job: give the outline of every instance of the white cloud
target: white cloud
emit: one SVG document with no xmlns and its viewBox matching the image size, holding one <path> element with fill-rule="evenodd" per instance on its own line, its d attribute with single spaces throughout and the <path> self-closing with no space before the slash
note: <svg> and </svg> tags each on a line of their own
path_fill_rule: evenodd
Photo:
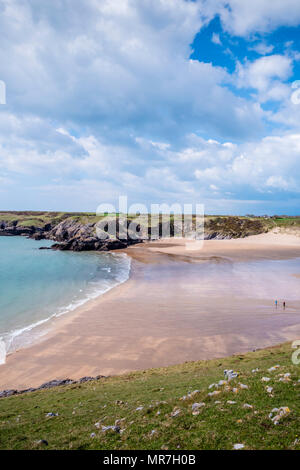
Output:
<svg viewBox="0 0 300 470">
<path fill-rule="evenodd" d="M 236 97 L 225 87 L 229 80 L 227 72 L 219 67 L 197 61 L 189 61 L 193 39 L 205 22 L 215 14 L 216 10 L 203 1 L 193 2 L 182 0 L 143 0 L 136 2 L 129 0 L 85 0 L 84 6 L 77 3 L 75 9 L 68 0 L 54 0 L 50 3 L 31 0 L 25 3 L 18 0 L 3 0 L 3 7 L 0 19 L 0 63 L 4 64 L 1 77 L 7 84 L 7 100 L 9 109 L 15 113 L 25 113 L 57 121 L 59 127 L 66 126 L 91 129 L 91 132 L 99 132 L 113 140 L 124 139 L 124 135 L 133 132 L 139 135 L 144 133 L 155 141 L 173 135 L 179 136 L 196 128 L 200 122 L 201 131 L 219 136 L 253 135 L 262 131 L 261 113 L 245 100 Z M 241 113 L 246 107 L 248 112 Z M 231 120 L 225 119 L 230 114 Z"/>
<path fill-rule="evenodd" d="M 298 0 L 253 0 L 249 1 L 243 0 L 213 0 L 213 4 L 220 12 L 223 25 L 226 30 L 234 35 L 245 36 L 255 33 L 269 32 L 282 25 L 289 26 L 296 26 L 300 21 L 300 4 Z"/>
<path fill-rule="evenodd" d="M 216 184 L 224 190 L 235 188 L 237 195 L 242 187 L 243 190 L 262 193 L 275 192 L 281 190 L 293 193 L 300 193 L 300 169 L 298 163 L 300 155 L 300 134 L 288 134 L 278 137 L 272 136 L 266 137 L 259 142 L 253 143 L 243 144 L 239 146 L 233 146 L 227 155 L 226 161 L 222 160 L 219 154 L 224 152 L 224 144 L 216 144 L 214 155 L 215 161 L 211 160 L 210 165 L 195 169 L 195 176 L 203 184 Z M 208 153 L 209 151 L 208 146 L 206 145 Z"/>
<path fill-rule="evenodd" d="M 187 136 L 184 144 L 180 150 L 166 142 L 155 142 L 137 139 L 136 146 L 119 146 L 106 144 L 93 135 L 82 137 L 71 136 L 64 130 L 59 130 L 63 140 L 58 147 L 38 152 L 33 141 L 25 146 L 22 138 L 14 139 L 14 144 L 8 149 L 2 136 L 0 143 L 0 171 L 7 188 L 11 187 L 10 204 L 15 200 L 16 188 L 20 185 L 23 191 L 22 200 L 23 208 L 37 208 L 34 204 L 48 201 L 46 208 L 55 210 L 55 203 L 60 200 L 64 200 L 64 208 L 72 210 L 94 210 L 100 202 L 116 203 L 119 195 L 127 194 L 130 202 L 151 203 L 172 202 L 187 203 L 203 203 L 216 210 L 222 206 L 225 212 L 227 203 L 227 210 L 242 209 L 245 200 L 252 204 L 263 199 L 286 193 L 294 200 L 298 197 L 300 190 L 300 169 L 299 165 L 300 147 L 300 134 L 288 134 L 280 136 L 270 136 L 256 142 L 240 144 L 229 142 L 222 143 L 211 139 L 206 140 L 194 134 Z M 73 156 L 74 151 L 78 154 L 77 158 Z M 267 203 L 262 212 L 267 211 Z"/>
<path fill-rule="evenodd" d="M 290 91 L 285 82 L 290 76 L 295 55 L 272 55 L 239 65 L 233 79 L 225 69 L 190 59 L 191 45 L 195 36 L 206 23 L 219 11 L 225 30 L 242 36 L 270 30 L 281 24 L 296 24 L 300 19 L 300 3 L 287 0 L 284 4 L 293 11 L 286 15 L 283 8 L 284 2 L 221 0 L 204 1 L 166 0 L 86 0 L 75 5 L 67 0 L 40 1 L 2 0 L 0 22 L 0 57 L 1 77 L 7 84 L 7 106 L 0 109 L 0 181 L 9 188 L 1 197 L 2 205 L 11 208 L 93 209 L 102 201 L 110 201 L 125 192 L 136 201 L 209 201 L 217 207 L 243 204 L 243 200 L 258 201 L 261 194 L 276 194 L 276 191 L 297 194 L 300 180 L 297 164 L 299 153 L 299 133 L 261 139 L 266 118 L 299 129 L 300 106 L 291 113 Z M 271 99 L 284 103 L 278 112 L 265 112 L 260 104 Z M 231 84 L 251 91 L 253 97 L 235 95 Z M 264 55 L 272 52 L 269 46 L 262 42 L 255 47 Z M 217 44 L 223 44 L 216 33 L 211 39 Z"/>
<path fill-rule="evenodd" d="M 292 70 L 292 58 L 282 55 L 271 55 L 269 56 L 262 57 L 253 62 L 248 61 L 244 64 L 237 63 L 237 86 L 241 88 L 252 88 L 256 90 L 260 101 L 266 101 L 270 99 L 279 101 L 285 99 L 289 94 L 289 88 L 283 82 L 291 76 Z"/>
<path fill-rule="evenodd" d="M 269 45 L 264 42 L 260 42 L 251 47 L 249 47 L 250 50 L 254 50 L 255 51 L 259 54 L 262 55 L 266 55 L 272 53 L 273 49 L 274 51 L 274 47 L 273 45 Z"/>
<path fill-rule="evenodd" d="M 212 35 L 212 39 L 211 39 L 214 44 L 218 45 L 222 45 L 221 38 L 220 40 L 220 35 L 216 33 L 213 33 Z"/>
</svg>

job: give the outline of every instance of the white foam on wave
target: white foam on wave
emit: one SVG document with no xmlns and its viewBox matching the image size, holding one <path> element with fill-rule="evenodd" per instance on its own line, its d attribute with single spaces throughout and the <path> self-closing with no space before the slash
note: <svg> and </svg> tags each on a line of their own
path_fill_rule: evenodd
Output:
<svg viewBox="0 0 300 470">
<path fill-rule="evenodd" d="M 48 317 L 18 329 L 2 334 L 0 341 L 3 351 L 1 349 L 0 365 L 6 362 L 1 362 L 1 356 L 6 357 L 6 354 L 11 353 L 17 349 L 30 345 L 36 340 L 45 335 L 50 329 L 39 329 L 39 327 L 47 325 L 52 320 L 77 309 L 89 301 L 94 299 L 123 283 L 127 281 L 129 278 L 131 266 L 131 258 L 124 253 L 110 253 L 111 256 L 122 259 L 123 263 L 119 267 L 119 272 L 115 275 L 114 279 L 102 279 L 98 281 L 89 282 L 88 287 L 85 292 L 85 296 L 61 308 Z M 81 288 L 78 292 L 84 292 Z M 107 268 L 110 270 L 107 272 L 111 272 L 111 268 Z M 29 338 L 26 334 L 30 333 Z"/>
<path fill-rule="evenodd" d="M 1 337 L 0 340 L 0 365 L 5 364 L 6 362 L 6 347 L 4 342 Z"/>
</svg>

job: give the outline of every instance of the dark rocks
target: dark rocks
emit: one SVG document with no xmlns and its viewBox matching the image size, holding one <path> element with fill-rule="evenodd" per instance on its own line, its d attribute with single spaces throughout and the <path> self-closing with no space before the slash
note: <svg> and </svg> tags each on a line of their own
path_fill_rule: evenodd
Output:
<svg viewBox="0 0 300 470">
<path fill-rule="evenodd" d="M 79 382 L 79 383 L 83 383 L 88 382 L 94 380 L 94 378 L 92 377 L 84 377 L 80 379 Z"/>
<path fill-rule="evenodd" d="M 34 390 L 37 390 L 48 389 L 59 386 L 69 385 L 75 383 L 77 383 L 76 382 L 70 379 L 67 379 L 63 380 L 54 380 L 47 382 L 43 384 L 39 387 Z"/>
<path fill-rule="evenodd" d="M 33 225 L 27 226 L 22 225 L 18 220 L 9 221 L 5 221 L 1 220 L 0 223 L 0 236 L 20 236 L 20 235 L 35 239 L 36 240 L 40 240 L 46 238 L 48 233 L 51 229 L 52 225 L 48 223 L 41 227 Z"/>
<path fill-rule="evenodd" d="M 42 236 L 43 232 L 42 230 L 34 226 L 26 226 L 18 225 L 18 221 L 7 222 L 3 221 L 0 224 L 0 235 L 9 236 L 9 235 L 14 236 L 19 236 L 21 235 L 31 237 L 38 239 L 41 239 L 39 238 L 35 238 L 39 236 L 45 237 Z"/>
<path fill-rule="evenodd" d="M 1 392 L 0 393 L 0 398 L 2 398 L 9 397 L 18 393 L 18 391 L 16 390 L 5 390 Z"/>
<path fill-rule="evenodd" d="M 18 391 L 17 394 L 22 394 L 36 391 L 36 389 L 34 388 L 30 388 L 20 391 Z"/>
<path fill-rule="evenodd" d="M 47 382 L 36 388 L 31 388 L 18 391 L 19 390 L 8 390 L 0 391 L 0 398 L 4 398 L 9 397 L 13 395 L 19 395 L 21 394 L 33 392 L 41 390 L 50 389 L 56 387 L 65 386 L 75 384 L 80 384 L 92 381 L 96 381 L 107 377 L 105 376 L 99 375 L 95 377 L 89 377 L 87 376 L 80 379 L 78 381 L 70 379 L 58 380 L 54 380 Z"/>
<path fill-rule="evenodd" d="M 53 244 L 51 248 L 55 250 L 66 251 L 74 251 L 78 252 L 83 251 L 106 251 L 122 249 L 126 248 L 130 245 L 138 243 L 140 241 L 128 239 L 127 241 L 116 239 L 111 239 L 101 240 L 95 237 L 91 237 L 83 238 L 74 237 L 67 241 Z"/>
<path fill-rule="evenodd" d="M 41 240 L 45 238 L 44 233 L 42 232 L 35 232 L 37 233 L 33 233 L 30 238 L 34 239 L 35 240 Z"/>
</svg>

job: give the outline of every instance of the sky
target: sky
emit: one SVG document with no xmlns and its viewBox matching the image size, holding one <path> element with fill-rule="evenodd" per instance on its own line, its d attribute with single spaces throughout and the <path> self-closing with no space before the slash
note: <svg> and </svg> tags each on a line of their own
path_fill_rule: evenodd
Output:
<svg viewBox="0 0 300 470">
<path fill-rule="evenodd" d="M 197 204 L 204 204 L 206 214 L 277 214 L 300 215 L 300 0 L 43 0 L 0 0 L 0 80 L 6 84 L 6 104 L 0 104 L 0 210 L 46 210 L 95 211 L 99 204 L 110 203 L 118 209 L 118 196 L 127 196 L 129 204 Z"/>
</svg>

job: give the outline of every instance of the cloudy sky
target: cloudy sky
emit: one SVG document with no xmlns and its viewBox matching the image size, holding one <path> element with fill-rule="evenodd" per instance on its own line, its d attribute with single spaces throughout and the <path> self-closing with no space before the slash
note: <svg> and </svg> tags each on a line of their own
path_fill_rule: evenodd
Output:
<svg viewBox="0 0 300 470">
<path fill-rule="evenodd" d="M 130 203 L 203 203 L 207 213 L 271 213 L 300 214 L 300 80 L 300 17 L 300 0 L 0 0 L 0 78 L 6 85 L 6 104 L 0 104 L 0 208 L 8 210 L 94 210 L 102 202 L 115 204 L 119 195 L 127 195 Z"/>
</svg>

